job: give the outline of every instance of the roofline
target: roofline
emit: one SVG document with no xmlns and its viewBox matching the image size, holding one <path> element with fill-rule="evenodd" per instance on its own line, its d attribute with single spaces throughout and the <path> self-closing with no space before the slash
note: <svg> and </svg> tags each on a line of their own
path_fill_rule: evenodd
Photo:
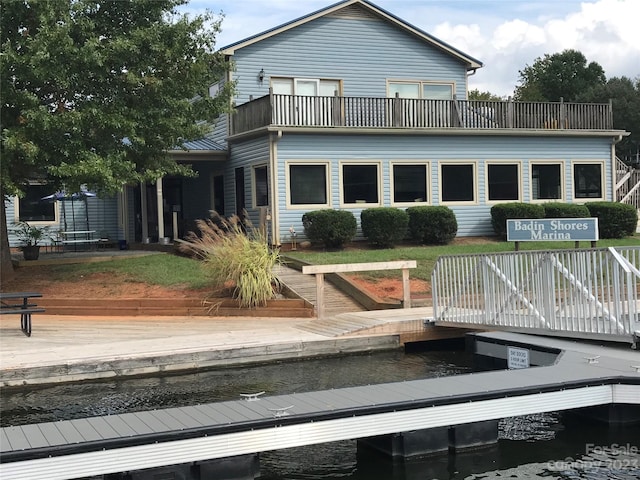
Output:
<svg viewBox="0 0 640 480">
<path fill-rule="evenodd" d="M 483 66 L 482 62 L 466 54 L 403 20 L 391 13 L 373 4 L 367 0 L 343 0 L 329 6 L 293 20 L 247 38 L 221 48 L 220 51 L 226 55 L 233 55 L 235 51 L 276 35 L 334 12 L 352 4 L 359 4 L 373 13 L 395 24 L 404 30 L 424 41 L 456 57 L 460 60 L 467 64 L 467 70 L 476 70 Z"/>
</svg>

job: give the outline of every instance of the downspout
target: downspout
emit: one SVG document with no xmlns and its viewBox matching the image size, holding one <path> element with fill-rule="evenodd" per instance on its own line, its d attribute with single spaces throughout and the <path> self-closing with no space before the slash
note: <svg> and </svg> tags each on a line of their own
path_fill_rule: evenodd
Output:
<svg viewBox="0 0 640 480">
<path fill-rule="evenodd" d="M 280 237 L 279 225 L 278 190 L 277 185 L 278 169 L 277 171 L 278 163 L 277 141 L 281 138 L 283 133 L 280 129 L 275 135 L 271 133 L 269 142 L 270 154 L 269 164 L 270 176 L 270 184 L 271 196 L 270 200 L 271 210 L 271 244 L 275 246 L 281 246 Z"/>
<path fill-rule="evenodd" d="M 613 202 L 618 202 L 618 196 L 616 188 L 617 186 L 617 158 L 615 150 L 615 145 L 624 139 L 622 133 L 616 137 L 613 137 L 611 144 L 611 175 L 612 193 L 611 197 Z"/>
</svg>

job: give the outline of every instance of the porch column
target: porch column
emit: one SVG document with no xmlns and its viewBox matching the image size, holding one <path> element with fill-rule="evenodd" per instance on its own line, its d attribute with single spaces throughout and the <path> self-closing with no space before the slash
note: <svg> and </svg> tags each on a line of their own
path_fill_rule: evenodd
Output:
<svg viewBox="0 0 640 480">
<path fill-rule="evenodd" d="M 158 178 L 156 182 L 156 191 L 157 207 L 157 211 L 158 219 L 157 217 L 158 227 L 158 242 L 160 243 L 165 236 L 164 227 L 163 197 L 163 193 L 162 178 Z"/>
<path fill-rule="evenodd" d="M 141 208 L 141 230 L 142 242 L 144 243 L 145 239 L 149 237 L 148 228 L 147 205 L 147 196 L 146 183 L 142 182 L 140 184 Z"/>
</svg>

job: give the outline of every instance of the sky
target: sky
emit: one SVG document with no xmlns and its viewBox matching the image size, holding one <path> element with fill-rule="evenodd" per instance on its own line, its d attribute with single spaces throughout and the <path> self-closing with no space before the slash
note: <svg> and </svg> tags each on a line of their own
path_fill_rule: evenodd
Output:
<svg viewBox="0 0 640 480">
<path fill-rule="evenodd" d="M 489 92 L 504 97 L 512 95 L 519 80 L 519 72 L 546 54 L 559 53 L 566 49 L 574 49 L 583 53 L 589 62 L 595 61 L 603 68 L 607 78 L 624 76 L 634 79 L 640 77 L 640 0 L 372 0 L 374 4 L 482 62 L 484 66 L 469 78 L 469 88 Z M 207 9 L 216 14 L 223 13 L 222 30 L 215 43 L 219 48 L 336 3 L 332 0 L 191 0 L 182 10 L 197 14 Z"/>
</svg>

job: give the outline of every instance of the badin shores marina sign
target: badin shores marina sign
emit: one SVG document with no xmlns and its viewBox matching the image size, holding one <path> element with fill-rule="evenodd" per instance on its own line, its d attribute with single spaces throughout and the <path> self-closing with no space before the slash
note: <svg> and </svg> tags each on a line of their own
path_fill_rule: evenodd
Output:
<svg viewBox="0 0 640 480">
<path fill-rule="evenodd" d="M 507 241 L 521 241 L 598 241 L 598 227 L 597 218 L 563 218 L 561 219 L 513 219 L 507 220 Z"/>
</svg>

